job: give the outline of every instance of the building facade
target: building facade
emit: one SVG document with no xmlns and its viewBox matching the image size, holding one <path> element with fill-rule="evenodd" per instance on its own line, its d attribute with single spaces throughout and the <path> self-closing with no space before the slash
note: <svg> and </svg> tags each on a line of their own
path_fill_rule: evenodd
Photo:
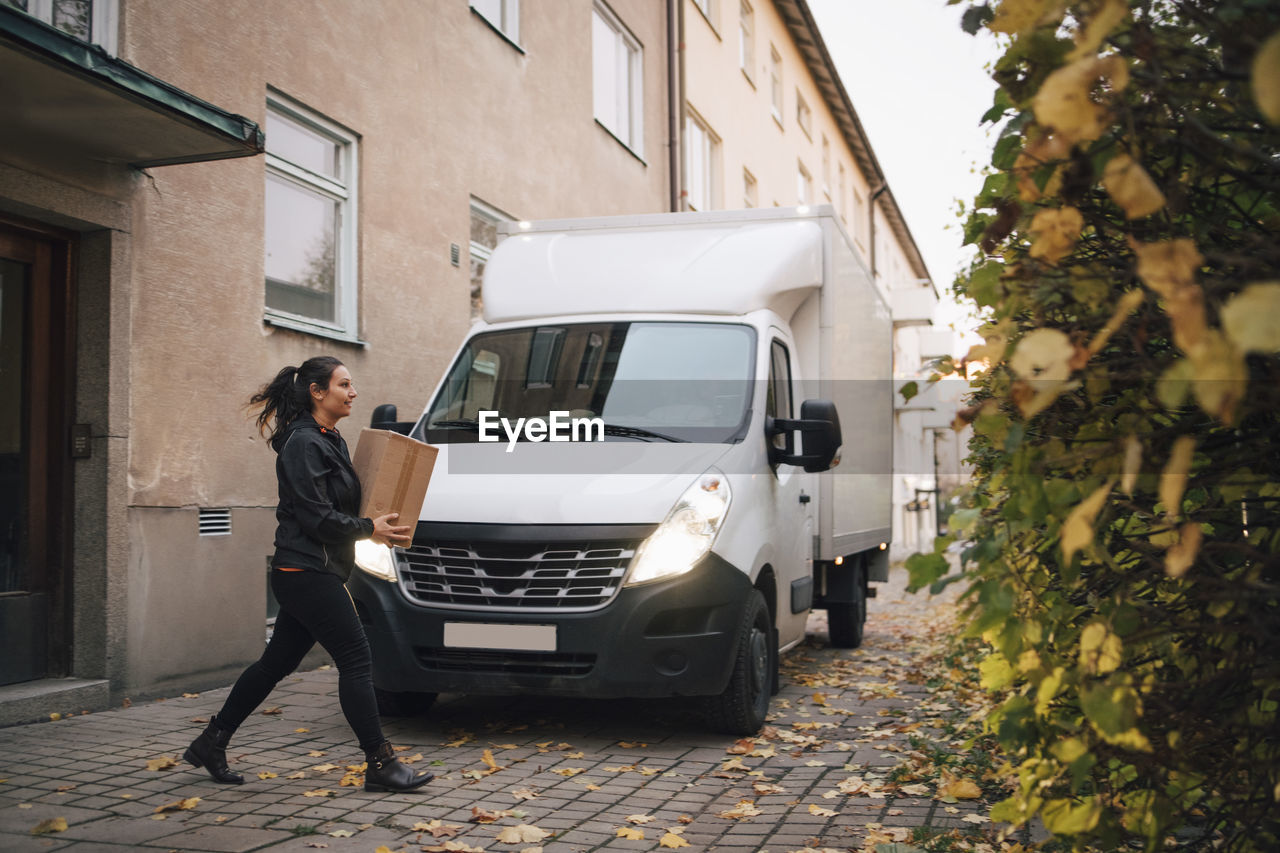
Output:
<svg viewBox="0 0 1280 853">
<path fill-rule="evenodd" d="M 0 418 L 0 488 L 5 535 L 0 561 L 0 723 L 224 684 L 261 649 L 276 498 L 272 454 L 244 414 L 244 403 L 279 369 L 320 353 L 337 354 L 350 368 L 361 396 L 347 432 L 351 445 L 377 403 L 392 403 L 410 418 L 422 406 L 483 300 L 482 275 L 500 220 L 810 203 L 834 204 L 902 324 L 923 322 L 934 289 L 803 0 L 556 0 L 439 0 L 380 4 L 376 14 L 347 0 L 237 0 L 204 4 L 155 0 L 5 0 L 0 9 L 0 370 L 22 406 Z"/>
</svg>

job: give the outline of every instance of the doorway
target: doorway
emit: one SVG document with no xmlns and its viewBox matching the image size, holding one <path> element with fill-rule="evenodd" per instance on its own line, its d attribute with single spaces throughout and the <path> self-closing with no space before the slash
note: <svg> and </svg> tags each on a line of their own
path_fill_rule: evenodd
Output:
<svg viewBox="0 0 1280 853">
<path fill-rule="evenodd" d="M 69 663 L 68 625 L 71 483 L 68 437 L 73 383 L 70 268 L 70 241 L 47 233 L 0 223 L 0 393 L 12 403 L 0 406 L 0 649 L 0 685 L 66 674 Z"/>
</svg>

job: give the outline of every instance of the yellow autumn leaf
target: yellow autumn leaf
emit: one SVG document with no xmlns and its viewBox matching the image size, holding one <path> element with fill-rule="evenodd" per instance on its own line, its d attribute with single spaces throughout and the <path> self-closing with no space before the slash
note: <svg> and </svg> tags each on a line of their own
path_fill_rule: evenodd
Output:
<svg viewBox="0 0 1280 853">
<path fill-rule="evenodd" d="M 1267 38 L 1255 56 L 1251 68 L 1251 84 L 1255 101 L 1263 114 L 1271 123 L 1280 125 L 1280 31 Z"/>
<path fill-rule="evenodd" d="M 808 807 L 808 812 L 813 815 L 824 817 L 833 817 L 837 815 L 835 811 L 821 807 L 815 804 L 810 804 Z"/>
<path fill-rule="evenodd" d="M 1203 531 L 1199 523 L 1189 522 L 1180 526 L 1178 542 L 1166 552 L 1164 569 L 1167 576 L 1173 578 L 1182 578 L 1194 563 L 1203 540 Z"/>
<path fill-rule="evenodd" d="M 257 774 L 257 778 L 261 780 L 269 780 L 267 779 L 277 778 L 278 774 L 270 771 L 262 771 Z"/>
<path fill-rule="evenodd" d="M 1015 35 L 1026 32 L 1041 24 L 1053 23 L 1060 19 L 1066 4 L 1065 0 L 1001 0 L 988 27 L 993 32 Z"/>
<path fill-rule="evenodd" d="M 625 820 L 630 823 L 637 825 L 642 825 L 651 822 L 656 819 L 655 816 L 636 814 L 628 816 Z"/>
<path fill-rule="evenodd" d="M 1121 489 L 1128 495 L 1132 496 L 1141 467 L 1143 450 L 1141 441 L 1134 435 L 1129 435 L 1125 441 L 1125 452 L 1121 485 Z"/>
<path fill-rule="evenodd" d="M 1092 622 L 1082 630 L 1079 653 L 1079 663 L 1086 673 L 1096 675 L 1104 674 L 1114 671 L 1122 661 L 1122 642 L 1119 636 L 1109 631 L 1106 625 L 1100 622 Z"/>
<path fill-rule="evenodd" d="M 1063 523 L 1060 537 L 1064 563 L 1070 563 L 1075 553 L 1093 542 L 1094 534 L 1093 525 L 1094 521 L 1114 486 L 1114 480 L 1110 480 L 1104 485 L 1096 489 L 1092 494 L 1073 509 Z"/>
<path fill-rule="evenodd" d="M 1201 409 L 1229 425 L 1233 423 L 1237 406 L 1244 398 L 1248 379 L 1248 369 L 1243 355 L 1217 328 L 1202 332 L 1200 339 L 1187 352 L 1192 371 L 1191 391 Z"/>
<path fill-rule="evenodd" d="M 1128 291 L 1121 297 L 1113 314 L 1106 324 L 1094 337 L 1087 348 L 1090 355 L 1094 355 L 1101 351 L 1109 340 L 1120 328 L 1132 312 L 1140 306 L 1146 297 L 1144 293 L 1139 287 Z"/>
<path fill-rule="evenodd" d="M 1136 219 L 1153 214 L 1165 206 L 1166 199 L 1144 167 L 1127 154 L 1122 153 L 1113 157 L 1105 167 L 1101 182 L 1104 189 L 1124 212 L 1127 219 Z"/>
<path fill-rule="evenodd" d="M 1101 4 L 1076 36 L 1074 49 L 1067 55 L 1067 61 L 1074 61 L 1095 54 L 1103 41 L 1128 14 L 1128 4 L 1122 0 L 1104 0 Z"/>
<path fill-rule="evenodd" d="M 148 771 L 157 771 L 174 767 L 177 765 L 177 760 L 170 756 L 165 756 L 160 758 L 149 760 L 146 765 Z"/>
<path fill-rule="evenodd" d="M 41 822 L 30 830 L 30 835 L 44 835 L 53 833 L 66 831 L 69 825 L 64 817 L 56 817 Z"/>
<path fill-rule="evenodd" d="M 1180 436 L 1174 443 L 1168 460 L 1161 474 L 1158 494 L 1160 502 L 1164 505 L 1166 517 L 1175 517 L 1181 513 L 1181 500 L 1187 484 L 1195 446 L 1195 439 L 1190 436 Z"/>
<path fill-rule="evenodd" d="M 194 809 L 200 802 L 202 798 L 196 797 L 181 799 L 158 807 L 154 810 L 153 814 L 162 814 L 175 811 L 182 811 Z"/>
<path fill-rule="evenodd" d="M 1056 329 L 1040 328 L 1027 333 L 1019 342 L 1009 362 L 1010 367 L 1020 378 L 1050 381 L 1061 381 L 1067 379 L 1070 373 L 1069 363 L 1075 352 L 1075 348 L 1066 334 Z"/>
<path fill-rule="evenodd" d="M 1194 286 L 1197 271 L 1205 261 L 1192 239 L 1178 238 L 1173 240 L 1151 243 L 1130 242 L 1131 247 L 1138 259 L 1137 274 L 1148 288 L 1166 298 L 1181 289 Z"/>
<path fill-rule="evenodd" d="M 1079 238 L 1084 224 L 1083 217 L 1078 209 L 1070 206 L 1066 206 L 1059 209 L 1045 209 L 1037 212 L 1029 227 L 1029 231 L 1037 236 L 1029 251 L 1030 256 L 1054 265 L 1072 250 Z"/>
<path fill-rule="evenodd" d="M 1128 69 L 1123 59 L 1116 55 L 1103 58 L 1088 57 L 1076 60 L 1052 72 L 1045 80 L 1032 100 L 1036 121 L 1051 128 L 1069 142 L 1075 143 L 1096 140 L 1106 129 L 1107 109 L 1093 99 L 1093 91 L 1101 82 L 1117 93 L 1127 87 L 1129 78 Z"/>
<path fill-rule="evenodd" d="M 643 829 L 632 827 L 623 827 L 616 830 L 616 836 L 628 840 L 644 840 L 645 836 Z"/>
<path fill-rule="evenodd" d="M 733 808 L 719 813 L 719 817 L 731 819 L 740 819 L 758 815 L 762 813 L 760 809 L 756 808 L 750 800 L 743 799 Z"/>
<path fill-rule="evenodd" d="M 482 756 L 482 762 L 494 771 L 501 769 L 494 759 L 490 749 L 484 749 Z"/>
<path fill-rule="evenodd" d="M 552 770 L 551 772 L 567 777 L 571 777 L 581 773 L 585 772 L 585 768 L 579 768 L 561 768 Z"/>
<path fill-rule="evenodd" d="M 689 846 L 689 842 L 682 838 L 679 833 L 683 832 L 683 828 L 670 828 L 661 838 L 659 842 L 660 847 L 665 848 L 676 849 Z"/>
<path fill-rule="evenodd" d="M 976 799 L 982 796 L 981 789 L 973 781 L 955 776 L 947 771 L 943 771 L 936 795 L 939 798 L 951 797 L 957 799 Z"/>
<path fill-rule="evenodd" d="M 508 827 L 500 831 L 497 836 L 497 840 L 501 843 L 507 844 L 530 843 L 537 842 L 553 834 L 532 825 L 520 824 L 513 827 Z"/>
<path fill-rule="evenodd" d="M 332 797 L 337 795 L 334 791 L 327 789 L 318 789 L 304 792 L 303 796 L 308 797 Z"/>
<path fill-rule="evenodd" d="M 1229 340 L 1242 352 L 1272 353 L 1280 350 L 1280 282 L 1262 282 L 1249 285 L 1226 301 L 1220 310 L 1220 318 L 1223 330 Z"/>
</svg>

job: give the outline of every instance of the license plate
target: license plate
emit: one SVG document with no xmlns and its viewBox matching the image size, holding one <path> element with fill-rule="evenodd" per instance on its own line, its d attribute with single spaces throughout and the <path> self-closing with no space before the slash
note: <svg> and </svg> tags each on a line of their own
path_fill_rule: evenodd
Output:
<svg viewBox="0 0 1280 853">
<path fill-rule="evenodd" d="M 443 640 L 446 647 L 550 652 L 556 650 L 556 625 L 525 625 L 486 623 L 459 623 L 445 622 Z"/>
</svg>

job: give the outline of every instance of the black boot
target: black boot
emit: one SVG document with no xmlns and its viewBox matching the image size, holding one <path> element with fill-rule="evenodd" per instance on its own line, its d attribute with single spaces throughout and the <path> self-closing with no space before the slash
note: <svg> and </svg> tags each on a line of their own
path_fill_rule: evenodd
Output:
<svg viewBox="0 0 1280 853">
<path fill-rule="evenodd" d="M 193 741 L 184 754 L 184 759 L 196 768 L 205 767 L 214 781 L 223 784 L 243 784 L 244 780 L 242 775 L 230 771 L 226 759 L 226 749 L 232 733 L 218 726 L 215 716 L 202 734 Z"/>
<path fill-rule="evenodd" d="M 367 761 L 364 790 L 368 792 L 401 792 L 413 790 L 431 781 L 435 775 L 429 772 L 417 772 L 397 759 L 390 742 L 384 742 L 376 751 L 366 753 Z"/>
</svg>

